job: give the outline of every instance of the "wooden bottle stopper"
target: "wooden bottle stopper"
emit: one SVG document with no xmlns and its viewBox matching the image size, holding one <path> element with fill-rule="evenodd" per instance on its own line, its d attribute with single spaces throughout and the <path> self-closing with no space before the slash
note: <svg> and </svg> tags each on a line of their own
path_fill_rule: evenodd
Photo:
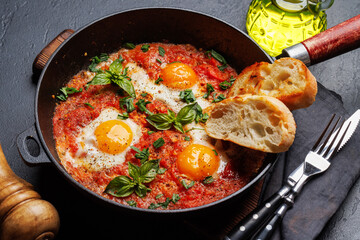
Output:
<svg viewBox="0 0 360 240">
<path fill-rule="evenodd" d="M 52 240 L 58 232 L 60 224 L 59 215 L 53 205 L 46 201 L 41 199 L 40 195 L 34 191 L 32 185 L 15 175 L 9 166 L 6 160 L 0 144 L 0 240 Z"/>
</svg>

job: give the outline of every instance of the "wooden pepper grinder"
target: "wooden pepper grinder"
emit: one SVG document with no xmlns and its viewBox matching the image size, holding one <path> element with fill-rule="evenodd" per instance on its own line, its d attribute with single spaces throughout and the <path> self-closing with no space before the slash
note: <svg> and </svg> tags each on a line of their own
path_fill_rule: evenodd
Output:
<svg viewBox="0 0 360 240">
<path fill-rule="evenodd" d="M 34 191 L 32 185 L 15 175 L 15 174 L 11 169 L 6 160 L 0 144 L 0 240 L 52 240 L 58 232 L 60 224 L 59 215 L 53 205 L 46 201 L 41 199 L 40 195 Z"/>
</svg>

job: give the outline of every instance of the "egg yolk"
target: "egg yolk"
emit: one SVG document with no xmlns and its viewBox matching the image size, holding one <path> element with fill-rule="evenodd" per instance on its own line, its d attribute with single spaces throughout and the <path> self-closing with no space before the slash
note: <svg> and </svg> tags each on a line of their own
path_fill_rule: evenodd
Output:
<svg viewBox="0 0 360 240">
<path fill-rule="evenodd" d="M 97 140 L 98 148 L 103 152 L 111 154 L 117 154 L 123 152 L 126 148 L 130 146 L 133 138 L 133 134 L 130 127 L 127 124 L 120 120 L 110 120 L 100 124 L 95 131 L 95 135 Z"/>
<path fill-rule="evenodd" d="M 181 63 L 170 63 L 172 64 L 167 64 L 167 66 L 161 70 L 161 77 L 163 81 L 164 82 L 161 83 L 170 88 L 177 89 L 181 89 L 181 90 L 189 88 L 196 84 L 197 81 L 198 83 L 198 78 L 196 74 L 192 68 L 185 64 Z"/>
<path fill-rule="evenodd" d="M 219 156 L 216 155 L 215 151 L 211 148 L 203 145 L 197 144 L 191 144 L 185 148 L 183 152 L 179 154 L 177 161 L 177 165 L 180 172 L 193 180 L 202 180 L 206 177 L 211 175 L 215 173 L 215 172 L 219 167 L 220 163 Z"/>
</svg>

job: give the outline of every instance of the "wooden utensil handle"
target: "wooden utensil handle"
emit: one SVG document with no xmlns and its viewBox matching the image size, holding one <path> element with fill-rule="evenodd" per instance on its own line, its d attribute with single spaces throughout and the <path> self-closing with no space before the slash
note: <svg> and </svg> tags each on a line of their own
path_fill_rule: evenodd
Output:
<svg viewBox="0 0 360 240">
<path fill-rule="evenodd" d="M 314 64 L 344 53 L 354 49 L 360 47 L 360 14 L 327 30 L 317 35 L 302 42 L 307 50 L 311 60 L 311 64 Z"/>
<path fill-rule="evenodd" d="M 63 42 L 75 32 L 71 29 L 67 29 L 63 31 L 50 42 L 47 46 L 43 48 L 43 50 L 38 54 L 33 63 L 33 72 L 35 73 L 41 71 L 45 66 L 51 56 L 61 44 Z"/>
<path fill-rule="evenodd" d="M 32 189 L 32 185 L 20 178 L 16 176 L 9 166 L 6 160 L 0 144 L 0 240 L 50 240 L 54 238 L 58 231 L 60 223 L 59 216 L 55 208 L 48 202 L 41 199 L 39 194 Z"/>
</svg>

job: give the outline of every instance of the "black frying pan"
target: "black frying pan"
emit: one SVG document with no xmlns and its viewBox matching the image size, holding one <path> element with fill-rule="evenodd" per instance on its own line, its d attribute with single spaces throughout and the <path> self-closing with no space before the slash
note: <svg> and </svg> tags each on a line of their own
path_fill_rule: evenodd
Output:
<svg viewBox="0 0 360 240">
<path fill-rule="evenodd" d="M 74 180 L 63 168 L 57 155 L 53 137 L 52 120 L 56 100 L 50 97 L 56 94 L 70 79 L 74 75 L 89 66 L 90 58 L 104 52 L 111 53 L 117 51 L 124 42 L 138 43 L 149 42 L 159 42 L 166 40 L 172 43 L 189 43 L 198 48 L 209 49 L 214 49 L 224 56 L 231 65 L 239 72 L 246 67 L 256 62 L 263 61 L 269 62 L 273 61 L 250 37 L 238 29 L 218 19 L 202 14 L 186 10 L 163 8 L 147 8 L 122 12 L 105 17 L 87 25 L 73 34 L 53 53 L 42 72 L 38 84 L 35 101 L 35 113 L 36 121 L 35 125 L 18 136 L 17 142 L 20 153 L 26 162 L 34 164 L 43 163 L 51 161 L 65 178 L 71 182 L 77 188 L 105 204 L 124 210 L 145 213 L 184 213 L 195 212 L 226 203 L 236 199 L 245 194 L 248 189 L 262 178 L 274 164 L 277 155 L 269 154 L 262 168 L 252 181 L 238 191 L 216 202 L 202 206 L 188 209 L 176 210 L 154 210 L 135 208 L 123 205 L 102 197 L 90 191 Z M 324 51 L 315 54 L 304 52 L 308 47 L 302 45 L 289 49 L 288 55 L 297 57 L 308 63 L 318 61 L 330 57 L 333 51 Z M 36 156 L 31 155 L 25 143 L 30 138 L 40 143 L 40 153 Z M 353 40 L 351 49 L 360 44 L 358 40 Z M 350 42 L 351 37 L 345 41 Z"/>
</svg>

